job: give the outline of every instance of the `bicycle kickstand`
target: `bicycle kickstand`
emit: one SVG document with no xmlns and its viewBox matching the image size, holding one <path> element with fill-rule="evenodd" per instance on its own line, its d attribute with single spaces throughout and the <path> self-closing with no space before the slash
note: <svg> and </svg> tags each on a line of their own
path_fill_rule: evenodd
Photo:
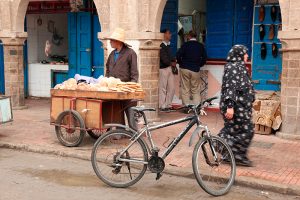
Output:
<svg viewBox="0 0 300 200">
<path fill-rule="evenodd" d="M 161 173 L 157 173 L 156 178 L 156 180 L 159 180 L 162 176 L 162 174 Z"/>
</svg>

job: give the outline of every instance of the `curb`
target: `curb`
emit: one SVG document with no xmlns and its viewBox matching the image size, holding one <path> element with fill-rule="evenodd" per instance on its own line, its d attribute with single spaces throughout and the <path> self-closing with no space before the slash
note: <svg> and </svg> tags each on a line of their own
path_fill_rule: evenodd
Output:
<svg viewBox="0 0 300 200">
<path fill-rule="evenodd" d="M 259 190 L 264 190 L 282 194 L 293 195 L 300 196 L 300 188 L 283 184 L 273 182 L 249 177 L 236 177 L 235 182 L 235 186 L 240 186 L 247 187 Z M 58 150 L 54 150 L 51 148 L 44 148 L 46 147 L 41 148 L 38 146 L 31 146 L 22 144 L 18 144 L 6 143 L 0 142 L 0 148 L 12 149 L 16 150 L 36 153 L 53 155 L 78 159 L 88 161 L 92 159 L 88 156 L 81 154 L 75 153 L 63 152 Z M 192 171 L 184 170 L 177 167 L 172 166 L 168 165 L 168 169 L 165 169 L 165 174 L 193 179 L 194 179 L 194 175 Z"/>
</svg>

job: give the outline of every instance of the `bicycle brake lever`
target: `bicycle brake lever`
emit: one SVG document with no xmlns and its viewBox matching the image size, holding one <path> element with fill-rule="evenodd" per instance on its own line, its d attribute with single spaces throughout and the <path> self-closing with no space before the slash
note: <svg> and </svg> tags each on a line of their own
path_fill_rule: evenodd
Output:
<svg viewBox="0 0 300 200">
<path fill-rule="evenodd" d="M 205 112 L 202 108 L 200 111 L 200 115 L 202 115 L 203 117 L 203 115 L 207 116 L 206 110 Z"/>
</svg>

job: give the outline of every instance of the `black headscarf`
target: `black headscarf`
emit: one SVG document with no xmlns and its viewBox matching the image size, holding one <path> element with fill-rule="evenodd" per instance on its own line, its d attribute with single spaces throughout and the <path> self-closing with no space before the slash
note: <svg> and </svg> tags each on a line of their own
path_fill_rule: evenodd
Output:
<svg viewBox="0 0 300 200">
<path fill-rule="evenodd" d="M 247 54 L 248 50 L 248 48 L 246 46 L 242 45 L 234 45 L 230 51 L 229 52 L 227 57 L 227 61 L 230 62 L 234 63 L 237 62 L 244 62 L 244 55 Z"/>
</svg>

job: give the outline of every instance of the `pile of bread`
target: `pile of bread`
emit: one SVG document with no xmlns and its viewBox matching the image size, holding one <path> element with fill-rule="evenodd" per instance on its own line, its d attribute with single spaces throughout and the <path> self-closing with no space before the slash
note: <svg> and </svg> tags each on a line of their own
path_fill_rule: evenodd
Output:
<svg viewBox="0 0 300 200">
<path fill-rule="evenodd" d="M 140 84 L 139 83 L 131 82 L 123 82 L 119 79 L 111 77 L 107 78 L 108 77 L 102 77 L 98 83 L 92 83 L 88 84 L 84 82 L 78 83 L 77 82 L 74 78 L 71 78 L 61 84 L 56 85 L 53 89 L 70 90 L 74 90 L 93 91 L 101 91 L 106 92 L 110 91 L 121 92 L 143 92 L 143 90 Z"/>
</svg>

